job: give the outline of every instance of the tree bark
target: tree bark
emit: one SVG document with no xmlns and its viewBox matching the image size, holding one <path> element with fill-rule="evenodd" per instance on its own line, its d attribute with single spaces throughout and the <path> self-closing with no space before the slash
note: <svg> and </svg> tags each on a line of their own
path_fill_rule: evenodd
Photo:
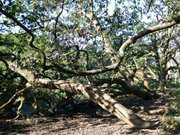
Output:
<svg viewBox="0 0 180 135">
<path fill-rule="evenodd" d="M 165 91 L 166 87 L 166 75 L 165 71 L 163 72 L 161 72 L 159 76 L 159 86 L 158 90 L 163 91 Z"/>
<path fill-rule="evenodd" d="M 97 86 L 97 85 L 101 85 L 105 83 L 112 84 L 114 83 L 119 84 L 121 85 L 123 89 L 122 88 L 123 92 L 127 93 L 132 94 L 145 100 L 151 100 L 159 97 L 158 94 L 157 94 L 153 92 L 149 92 L 141 90 L 142 89 L 138 87 L 127 83 L 127 82 L 119 78 L 115 78 L 111 79 L 105 79 L 97 80 L 96 82 L 92 82 Z"/>
<path fill-rule="evenodd" d="M 107 94 L 100 91 L 101 90 L 97 88 L 89 85 L 85 85 L 62 80 L 52 80 L 37 78 L 35 76 L 31 70 L 24 69 L 12 62 L 7 62 L 8 65 L 11 70 L 19 74 L 27 80 L 29 84 L 36 88 L 37 87 L 53 89 L 58 89 L 74 93 L 84 94 L 83 95 L 91 100 L 95 103 L 102 107 L 105 110 L 109 112 L 125 122 L 131 127 L 142 128 L 148 128 L 154 125 L 150 122 L 145 121 L 143 120 L 135 114 L 129 109 L 120 104 L 114 99 Z"/>
<path fill-rule="evenodd" d="M 125 122 L 131 127 L 142 128 L 148 128 L 152 126 L 152 124 L 151 122 L 147 122 L 143 120 L 129 109 L 118 103 L 117 101 L 107 94 L 102 92 L 97 88 L 89 85 L 84 85 L 76 83 L 69 82 L 61 80 L 57 81 L 58 80 L 37 79 L 36 78 L 32 85 L 36 87 L 42 87 L 52 89 L 59 89 L 70 92 L 74 93 L 78 93 L 82 94 L 89 99 L 100 106 L 105 110 L 109 112 Z"/>
</svg>

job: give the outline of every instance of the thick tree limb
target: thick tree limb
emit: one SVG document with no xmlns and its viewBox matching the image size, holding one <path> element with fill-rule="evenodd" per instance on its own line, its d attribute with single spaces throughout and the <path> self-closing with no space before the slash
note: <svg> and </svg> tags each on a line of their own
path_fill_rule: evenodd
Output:
<svg viewBox="0 0 180 135">
<path fill-rule="evenodd" d="M 139 39 L 143 37 L 148 34 L 164 29 L 168 28 L 180 23 L 180 16 L 176 16 L 178 17 L 175 17 L 170 21 L 153 26 L 143 30 L 130 38 L 123 43 L 119 49 L 119 53 L 118 54 L 115 58 L 115 63 L 112 64 L 104 67 L 103 68 L 95 69 L 84 71 L 72 71 L 67 69 L 63 69 L 67 73 L 78 75 L 92 75 L 102 73 L 109 71 L 111 71 L 117 68 L 118 68 L 121 63 L 121 59 L 122 60 L 124 56 L 125 50 L 128 46 L 134 43 Z M 34 38 L 34 34 L 24 25 L 13 16 L 9 14 L 9 13 L 5 11 L 1 8 L 0 7 L 0 12 L 6 16 L 8 18 L 12 20 L 19 26 L 24 29 L 27 33 L 31 35 L 31 40 L 29 44 L 30 46 L 38 51 L 42 54 L 43 62 L 43 64 L 44 69 L 46 65 L 46 58 L 44 52 L 35 46 L 33 44 Z M 61 68 L 61 70 L 58 71 L 61 71 L 62 69 L 62 66 Z M 56 69 L 60 68 L 61 67 L 59 67 Z M 56 66 L 57 68 L 57 65 Z"/>
<path fill-rule="evenodd" d="M 116 62 L 112 64 L 104 67 L 102 68 L 90 70 L 84 71 L 72 71 L 67 69 L 63 69 L 67 73 L 78 75 L 90 75 L 102 73 L 109 71 L 111 71 L 117 68 L 118 68 L 121 63 L 122 58 L 124 57 L 125 49 L 130 45 L 134 43 L 139 39 L 143 37 L 148 34 L 164 29 L 168 28 L 180 23 L 180 16 L 176 16 L 178 17 L 175 17 L 170 21 L 153 26 L 143 30 L 135 35 L 136 36 L 133 36 L 123 43 L 119 49 L 119 52 L 114 61 Z M 14 21 L 15 23 L 26 31 L 32 37 L 30 42 L 29 45 L 33 48 L 37 50 L 42 54 L 43 60 L 43 66 L 45 69 L 46 63 L 46 58 L 44 52 L 40 50 L 40 49 L 33 45 L 34 37 L 34 35 L 31 30 L 30 30 L 13 16 L 7 12 L 2 9 L 2 6 L 0 9 L 0 12 L 6 16 L 8 18 Z M 61 69 L 60 72 L 62 69 L 62 67 Z"/>
<path fill-rule="evenodd" d="M 161 30 L 169 28 L 175 25 L 180 23 L 180 16 L 176 16 L 178 17 L 173 18 L 173 20 L 163 23 L 150 27 L 141 31 L 134 36 L 133 36 L 124 42 L 120 48 L 119 49 L 119 53 L 120 57 L 123 57 L 124 55 L 125 49 L 130 45 L 134 43 L 139 39 L 147 35 L 148 34 Z"/>
<path fill-rule="evenodd" d="M 69 92 L 78 93 L 82 94 L 100 106 L 107 111 L 111 113 L 128 124 L 128 125 L 132 127 L 145 128 L 152 126 L 150 122 L 147 122 L 143 120 L 132 112 L 132 111 L 126 108 L 111 97 L 107 94 L 106 93 L 102 93 L 100 90 L 95 87 L 89 86 L 91 85 L 86 85 L 78 84 L 61 80 L 57 81 L 58 80 L 37 79 L 36 80 L 33 84 L 34 86 L 39 87 L 43 87 L 51 89 L 60 89 L 65 90 Z"/>
<path fill-rule="evenodd" d="M 96 85 L 101 85 L 105 83 L 111 84 L 116 83 L 116 84 L 120 84 L 125 92 L 127 93 L 134 94 L 136 96 L 143 98 L 145 100 L 153 100 L 151 99 L 155 98 L 159 96 L 155 93 L 153 93 L 141 90 L 142 89 L 136 86 L 132 86 L 134 85 L 129 84 L 125 81 L 119 78 L 117 78 L 107 79 L 109 78 L 105 79 L 98 80 L 92 83 Z"/>
<path fill-rule="evenodd" d="M 152 126 L 152 124 L 151 122 L 147 122 L 143 120 L 135 114 L 130 110 L 126 108 L 111 97 L 107 94 L 102 92 L 97 88 L 89 85 L 85 85 L 62 80 L 53 80 L 37 78 L 35 76 L 31 70 L 24 69 L 12 62 L 8 61 L 7 62 L 8 64 L 10 69 L 15 72 L 19 74 L 27 80 L 33 87 L 37 87 L 53 89 L 58 89 L 66 91 L 73 93 L 77 93 L 82 94 L 100 106 L 107 111 L 111 113 L 128 124 L 128 125 L 132 127 L 143 128 L 148 128 Z"/>
<path fill-rule="evenodd" d="M 68 69 L 67 69 L 63 67 L 58 64 L 54 63 L 54 64 L 46 68 L 54 68 L 58 71 L 63 73 L 76 75 L 80 76 L 93 75 L 103 73 L 109 71 L 115 70 L 119 65 L 119 62 L 116 63 L 108 66 L 106 66 L 103 68 L 95 69 L 84 71 L 75 71 Z M 117 61 L 119 61 L 118 59 Z"/>
<path fill-rule="evenodd" d="M 110 65 L 106 66 L 102 67 L 104 68 L 95 69 L 84 71 L 74 71 L 61 67 L 56 64 L 55 63 L 55 67 L 59 72 L 63 72 L 67 73 L 81 76 L 88 75 L 92 75 L 102 73 L 109 71 L 111 71 L 117 69 L 121 63 L 121 62 L 124 57 L 125 53 L 125 49 L 129 47 L 130 45 L 134 43 L 139 39 L 147 35 L 155 32 L 158 31 L 169 28 L 176 25 L 180 23 L 180 16 L 178 16 L 169 21 L 164 23 L 158 24 L 154 26 L 147 28 L 141 31 L 135 35 L 131 37 L 123 43 L 119 49 L 118 55 L 114 58 L 116 58 L 116 62 Z"/>
</svg>

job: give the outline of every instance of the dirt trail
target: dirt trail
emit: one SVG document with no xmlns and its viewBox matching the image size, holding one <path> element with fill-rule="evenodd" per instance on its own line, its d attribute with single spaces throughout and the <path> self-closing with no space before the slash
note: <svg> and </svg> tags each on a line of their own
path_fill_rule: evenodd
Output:
<svg viewBox="0 0 180 135">
<path fill-rule="evenodd" d="M 13 135 L 17 134 L 38 135 L 56 135 L 54 134 L 61 135 L 146 135 L 161 135 L 162 132 L 161 129 L 156 128 L 152 129 L 143 129 L 139 130 L 135 129 L 129 129 L 127 125 L 124 124 L 124 122 L 120 121 L 114 117 L 93 118 L 92 118 L 79 115 L 76 117 L 68 117 L 64 118 L 60 117 L 54 118 L 35 118 L 31 121 L 18 120 L 12 121 L 1 121 L 0 132 L 0 134 L 4 134 Z"/>
<path fill-rule="evenodd" d="M 103 111 L 98 108 L 92 108 L 92 106 L 88 108 L 88 106 L 84 105 L 85 107 L 82 106 L 78 109 L 82 111 L 84 109 L 83 113 L 80 112 L 69 115 L 60 115 L 56 117 L 40 117 L 34 118 L 29 121 L 21 120 L 4 120 L 0 119 L 0 135 L 17 135 L 15 134 L 23 135 L 27 134 L 28 135 L 164 135 L 161 124 L 155 128 L 149 129 L 130 129 L 124 122 L 119 120 L 115 117 L 110 115 Z M 154 121 L 161 119 L 161 117 L 166 109 L 168 105 L 170 98 L 165 97 L 159 99 L 155 101 L 144 101 L 139 99 L 135 100 L 134 97 L 122 98 L 120 102 L 134 110 L 138 115 L 147 120 Z M 132 98 L 134 101 L 132 105 L 132 102 Z M 91 114 L 88 114 L 89 111 Z"/>
</svg>

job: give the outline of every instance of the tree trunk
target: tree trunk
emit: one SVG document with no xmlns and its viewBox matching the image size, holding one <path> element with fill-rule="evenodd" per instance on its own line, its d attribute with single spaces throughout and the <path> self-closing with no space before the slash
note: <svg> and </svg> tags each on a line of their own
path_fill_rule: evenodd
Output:
<svg viewBox="0 0 180 135">
<path fill-rule="evenodd" d="M 42 87 L 52 89 L 59 89 L 64 90 L 69 92 L 78 93 L 82 94 L 100 106 L 107 111 L 113 114 L 117 117 L 122 120 L 128 124 L 132 127 L 143 128 L 147 128 L 151 126 L 151 124 L 150 122 L 146 122 L 139 117 L 130 110 L 126 108 L 122 105 L 118 103 L 115 99 L 111 98 L 108 94 L 104 93 L 101 92 L 98 88 L 87 85 L 78 84 L 61 80 L 57 81 L 50 80 L 44 79 L 36 79 L 33 84 L 36 87 Z"/>
<path fill-rule="evenodd" d="M 163 91 L 165 91 L 166 87 L 166 71 L 164 70 L 160 72 L 159 79 L 159 86 L 158 90 Z"/>
<path fill-rule="evenodd" d="M 74 83 L 62 80 L 52 80 L 36 78 L 32 71 L 30 70 L 24 69 L 18 66 L 14 63 L 10 62 L 8 62 L 9 68 L 13 71 L 19 74 L 23 77 L 29 82 L 27 83 L 33 86 L 33 87 L 37 87 L 53 89 L 58 89 L 74 93 L 78 93 L 82 94 L 86 97 L 93 101 L 93 102 L 97 104 L 107 111 L 113 114 L 118 118 L 122 120 L 127 123 L 130 127 L 143 128 L 148 128 L 152 126 L 152 124 L 151 122 L 147 122 L 143 120 L 135 114 L 133 112 L 117 102 L 117 101 L 112 98 L 107 94 L 102 92 L 97 88 L 89 85 L 85 85 L 77 83 Z"/>
</svg>

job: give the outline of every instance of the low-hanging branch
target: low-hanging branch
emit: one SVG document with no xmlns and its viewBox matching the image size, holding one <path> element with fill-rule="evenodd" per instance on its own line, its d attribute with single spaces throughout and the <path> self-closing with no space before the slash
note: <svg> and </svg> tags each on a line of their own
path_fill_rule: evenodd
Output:
<svg viewBox="0 0 180 135">
<path fill-rule="evenodd" d="M 102 67 L 104 68 L 95 69 L 84 71 L 75 71 L 62 67 L 57 64 L 54 64 L 50 66 L 52 67 L 54 66 L 59 72 L 63 72 L 68 74 L 72 74 L 80 76 L 88 75 L 92 75 L 102 73 L 109 71 L 111 71 L 117 69 L 121 63 L 121 62 L 125 55 L 125 50 L 132 44 L 133 44 L 139 39 L 145 36 L 154 32 L 169 28 L 176 25 L 180 23 L 180 16 L 176 16 L 178 17 L 174 17 L 172 20 L 162 23 L 156 25 L 145 29 L 139 32 L 135 35 L 131 37 L 123 43 L 119 49 L 119 50 L 116 57 L 116 62 L 110 65 L 106 66 Z"/>
<path fill-rule="evenodd" d="M 36 77 L 32 71 L 27 69 L 24 69 L 18 65 L 15 64 L 15 62 L 7 61 L 8 66 L 10 70 L 17 73 L 26 79 L 29 84 L 31 84 L 27 86 L 46 88 L 53 89 L 58 89 L 66 91 L 73 93 L 78 93 L 83 95 L 94 102 L 95 103 L 102 107 L 105 110 L 109 112 L 125 122 L 131 127 L 142 128 L 149 128 L 153 126 L 152 122 L 149 122 L 145 121 L 135 114 L 129 109 L 118 103 L 117 101 L 107 94 L 102 92 L 101 91 L 99 88 L 91 86 L 92 85 L 85 85 L 78 83 L 74 83 L 69 81 L 59 80 L 53 80 L 40 78 L 36 78 Z"/>
<path fill-rule="evenodd" d="M 176 16 L 178 17 L 174 17 L 172 20 L 162 23 L 156 25 L 145 29 L 141 31 L 135 35 L 131 37 L 123 43 L 119 49 L 119 51 L 117 54 L 116 58 L 115 63 L 114 63 L 110 65 L 102 67 L 104 68 L 95 69 L 84 71 L 74 71 L 61 67 L 56 64 L 55 63 L 55 67 L 59 72 L 63 72 L 61 71 L 71 74 L 83 76 L 86 75 L 92 75 L 102 73 L 109 71 L 111 71 L 117 69 L 121 63 L 121 62 L 124 57 L 125 53 L 125 49 L 130 45 L 134 43 L 139 39 L 151 33 L 168 28 L 169 28 L 180 23 L 180 16 Z M 42 54 L 42 61 L 43 67 L 44 69 L 48 69 L 50 67 L 46 66 L 46 57 L 44 52 L 38 48 L 33 44 L 34 38 L 35 37 L 31 30 L 30 30 L 13 16 L 1 8 L 0 7 L 0 12 L 8 18 L 12 20 L 19 26 L 25 30 L 30 36 L 31 34 L 31 40 L 29 44 L 30 46 L 38 51 Z M 49 66 L 52 67 L 53 65 Z"/>
</svg>

